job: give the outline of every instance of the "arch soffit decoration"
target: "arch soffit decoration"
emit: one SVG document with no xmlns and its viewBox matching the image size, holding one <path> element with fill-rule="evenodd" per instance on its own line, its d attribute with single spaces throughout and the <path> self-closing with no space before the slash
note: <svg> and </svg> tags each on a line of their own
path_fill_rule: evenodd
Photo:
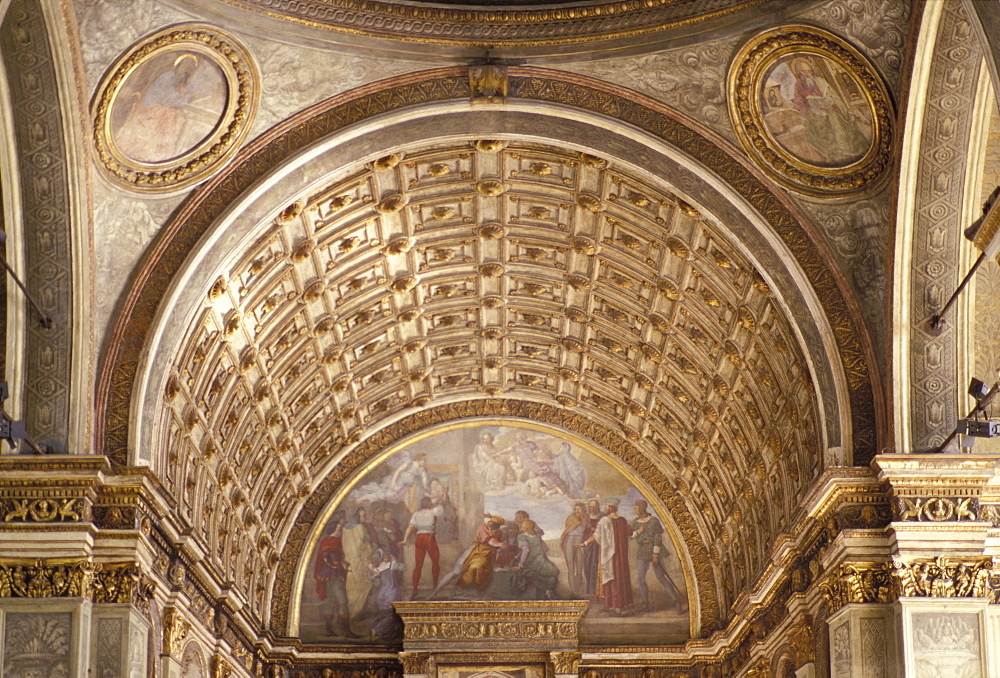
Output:
<svg viewBox="0 0 1000 678">
<path fill-rule="evenodd" d="M 129 421 L 133 385 L 143 345 L 172 278 L 197 240 L 237 196 L 270 168 L 330 131 L 396 107 L 433 100 L 468 98 L 466 69 L 442 69 L 398 78 L 334 100 L 311 110 L 305 126 L 291 120 L 266 138 L 253 142 L 229 170 L 212 180 L 191 199 L 148 256 L 116 329 L 100 383 L 102 418 L 98 443 L 118 464 L 128 463 Z M 760 178 L 734 161 L 727 153 L 648 102 L 620 102 L 609 94 L 623 95 L 627 93 L 581 77 L 564 78 L 551 72 L 525 68 L 512 70 L 509 97 L 555 102 L 571 101 L 597 112 L 613 115 L 657 135 L 715 168 L 731 168 L 722 173 L 760 213 L 766 215 L 801 263 L 814 287 L 825 292 L 819 295 L 833 327 L 848 378 L 851 405 L 855 462 L 865 463 L 874 450 L 877 410 L 872 385 L 877 382 L 868 371 L 869 354 L 856 312 L 840 293 L 842 281 L 827 267 L 800 226 L 795 213 L 773 193 L 760 189 Z M 718 603 L 703 599 L 716 588 L 699 577 L 703 632 L 717 626 Z M 272 608 L 272 622 L 280 622 L 283 607 L 277 599 Z M 693 545 L 684 534 L 692 553 L 705 552 L 698 539 Z M 288 547 L 283 551 L 282 562 L 290 557 Z M 634 469 L 643 466 L 625 459 Z M 378 94 L 379 87 L 385 87 L 389 93 Z"/>
</svg>

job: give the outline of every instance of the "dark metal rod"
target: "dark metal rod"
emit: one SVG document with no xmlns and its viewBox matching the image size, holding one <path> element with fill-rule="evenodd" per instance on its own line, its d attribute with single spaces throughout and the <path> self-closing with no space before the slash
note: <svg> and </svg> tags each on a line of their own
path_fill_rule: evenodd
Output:
<svg viewBox="0 0 1000 678">
<path fill-rule="evenodd" d="M 5 269 L 11 276 L 15 282 L 22 291 L 29 302 L 39 316 L 43 327 L 47 329 L 51 328 L 52 323 L 51 319 L 46 315 L 35 301 L 22 282 L 6 261 L 4 256 L 0 253 L 0 261 Z"/>
<path fill-rule="evenodd" d="M 945 315 L 960 294 L 971 280 L 975 273 L 984 261 L 987 253 L 983 252 L 979 256 L 973 266 L 964 278 L 957 289 L 952 295 L 942 310 L 931 318 L 931 325 L 932 329 L 937 329 L 943 321 Z"/>
</svg>

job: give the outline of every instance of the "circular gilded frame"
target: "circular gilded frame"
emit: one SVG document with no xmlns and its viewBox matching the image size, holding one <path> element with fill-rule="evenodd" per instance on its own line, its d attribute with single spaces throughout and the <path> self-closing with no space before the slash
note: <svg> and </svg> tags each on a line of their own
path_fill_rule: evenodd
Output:
<svg viewBox="0 0 1000 678">
<path fill-rule="evenodd" d="M 817 28 L 795 24 L 756 35 L 737 52 L 729 71 L 729 110 L 735 130 L 746 151 L 770 176 L 791 189 L 811 195 L 827 195 L 857 191 L 883 180 L 891 163 L 893 106 L 887 88 L 871 62 L 841 38 Z"/>
<path fill-rule="evenodd" d="M 148 192 L 166 192 L 186 187 L 205 179 L 232 157 L 249 130 L 259 97 L 257 72 L 248 51 L 232 37 L 216 29 L 198 24 L 183 24 L 160 31 L 135 44 L 110 67 L 92 101 L 95 146 L 101 166 L 112 180 L 125 187 Z"/>
</svg>

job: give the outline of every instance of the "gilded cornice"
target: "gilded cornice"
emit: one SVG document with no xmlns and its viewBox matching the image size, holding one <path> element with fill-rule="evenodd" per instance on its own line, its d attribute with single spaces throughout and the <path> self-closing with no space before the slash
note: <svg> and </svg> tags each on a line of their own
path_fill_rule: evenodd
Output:
<svg viewBox="0 0 1000 678">
<path fill-rule="evenodd" d="M 713 3 L 713 9 L 706 11 L 703 3 L 686 0 L 623 0 L 562 7 L 476 7 L 462 8 L 373 0 L 224 0 L 234 7 L 310 27 L 349 34 L 410 42 L 483 48 L 550 46 L 638 36 L 719 17 L 760 4 L 765 0 L 725 0 Z"/>
</svg>

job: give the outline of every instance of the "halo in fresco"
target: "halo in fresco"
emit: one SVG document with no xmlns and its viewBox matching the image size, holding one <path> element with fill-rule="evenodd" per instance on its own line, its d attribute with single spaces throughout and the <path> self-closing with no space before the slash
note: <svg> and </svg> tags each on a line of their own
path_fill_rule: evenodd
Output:
<svg viewBox="0 0 1000 678">
<path fill-rule="evenodd" d="M 729 108 L 735 129 L 748 154 L 774 178 L 792 189 L 811 194 L 827 194 L 854 190 L 885 178 L 891 161 L 893 108 L 887 90 L 873 65 L 846 41 L 828 32 L 810 26 L 789 26 L 764 32 L 750 40 L 735 56 L 729 74 Z"/>
<path fill-rule="evenodd" d="M 112 180 L 129 187 L 146 191 L 164 191 L 184 187 L 205 178 L 229 159 L 247 133 L 257 100 L 257 77 L 249 55 L 233 38 L 207 26 L 190 24 L 172 27 L 148 37 L 135 45 L 120 58 L 98 88 L 93 104 L 96 150 L 104 168 Z"/>
<path fill-rule="evenodd" d="M 305 558 L 305 578 L 300 600 L 299 635 L 303 641 L 398 646 L 403 629 L 391 603 L 402 600 L 504 600 L 583 599 L 592 601 L 581 626 L 581 642 L 608 644 L 680 644 L 689 637 L 688 590 L 669 519 L 662 506 L 606 459 L 562 432 L 514 422 L 451 424 L 397 448 L 371 466 L 339 497 Z"/>
</svg>

